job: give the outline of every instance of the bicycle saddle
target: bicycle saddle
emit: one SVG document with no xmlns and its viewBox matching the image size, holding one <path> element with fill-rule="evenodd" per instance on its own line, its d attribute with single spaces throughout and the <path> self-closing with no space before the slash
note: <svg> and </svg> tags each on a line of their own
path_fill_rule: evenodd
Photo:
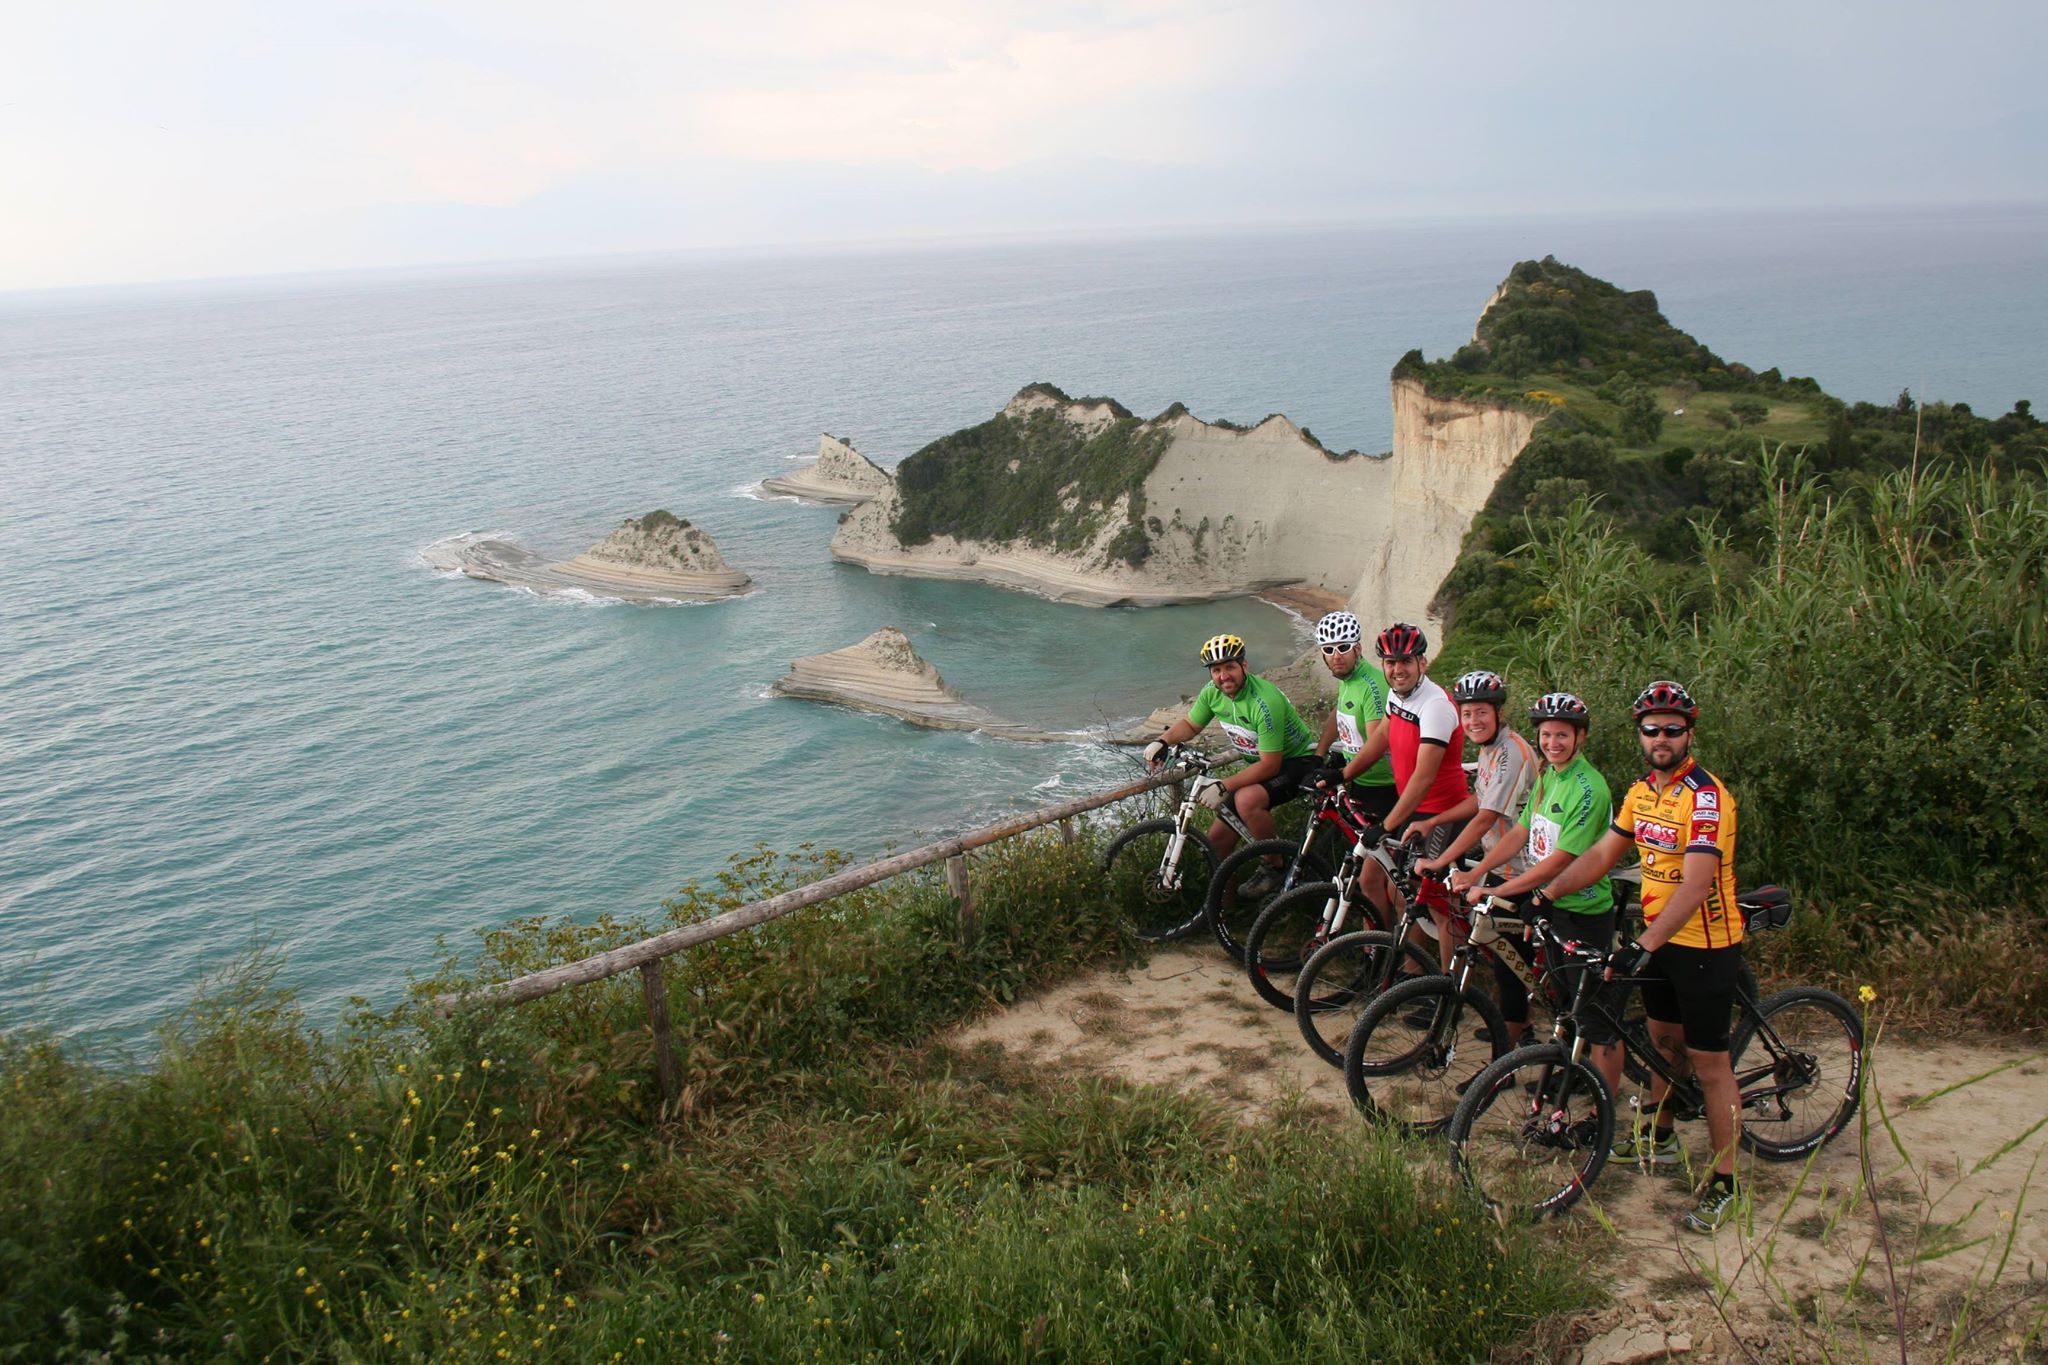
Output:
<svg viewBox="0 0 2048 1365">
<path fill-rule="evenodd" d="M 1780 928 L 1790 921 L 1792 910 L 1791 896 L 1787 889 L 1773 884 L 1738 892 L 1736 898 L 1737 905 L 1744 915 L 1746 929 L 1751 931 Z"/>
</svg>

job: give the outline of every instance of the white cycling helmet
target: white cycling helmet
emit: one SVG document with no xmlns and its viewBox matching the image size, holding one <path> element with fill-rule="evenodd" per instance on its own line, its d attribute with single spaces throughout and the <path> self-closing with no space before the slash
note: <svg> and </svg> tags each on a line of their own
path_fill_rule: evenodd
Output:
<svg viewBox="0 0 2048 1365">
<path fill-rule="evenodd" d="M 1336 611 L 1323 616 L 1314 628 L 1318 646 L 1356 646 L 1362 641 L 1362 626 L 1358 618 L 1350 611 Z"/>
</svg>

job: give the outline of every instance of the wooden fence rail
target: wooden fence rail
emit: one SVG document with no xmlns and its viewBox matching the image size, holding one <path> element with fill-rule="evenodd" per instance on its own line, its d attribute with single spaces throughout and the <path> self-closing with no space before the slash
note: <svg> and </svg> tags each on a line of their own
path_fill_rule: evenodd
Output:
<svg viewBox="0 0 2048 1365">
<path fill-rule="evenodd" d="M 605 952 L 467 992 L 440 996 L 436 1002 L 443 1011 L 475 1007 L 494 1008 L 536 999 L 574 985 L 591 982 L 636 969 L 641 970 L 656 1046 L 656 1060 L 664 1094 L 672 1097 L 675 1071 L 670 1045 L 662 960 L 684 949 L 737 932 L 942 860 L 948 861 L 947 882 L 960 906 L 961 933 L 970 936 L 976 923 L 965 859 L 966 852 L 1054 823 L 1062 824 L 1062 839 L 1071 843 L 1073 817 L 1185 780 L 1187 771 L 1176 768 L 1100 793 L 1025 813 L 813 882 L 778 895 Z"/>
</svg>

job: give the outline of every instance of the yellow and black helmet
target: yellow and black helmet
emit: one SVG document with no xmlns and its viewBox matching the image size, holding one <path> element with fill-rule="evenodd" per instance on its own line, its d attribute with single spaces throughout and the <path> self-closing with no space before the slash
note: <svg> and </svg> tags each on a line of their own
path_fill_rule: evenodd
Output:
<svg viewBox="0 0 2048 1365">
<path fill-rule="evenodd" d="M 1232 661 L 1243 661 L 1246 656 L 1246 648 L 1242 638 L 1229 634 L 1220 634 L 1210 638 L 1202 645 L 1200 653 L 1201 663 L 1209 666 Z"/>
</svg>

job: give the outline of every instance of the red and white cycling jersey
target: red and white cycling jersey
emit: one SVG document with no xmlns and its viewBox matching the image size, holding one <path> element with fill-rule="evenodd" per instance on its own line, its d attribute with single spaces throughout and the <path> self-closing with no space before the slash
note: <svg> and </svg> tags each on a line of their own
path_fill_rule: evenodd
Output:
<svg viewBox="0 0 2048 1365">
<path fill-rule="evenodd" d="M 1461 803 L 1468 793 L 1467 777 L 1462 766 L 1464 740 L 1456 706 L 1441 686 L 1424 675 L 1410 694 L 1390 693 L 1387 703 L 1389 750 L 1397 788 L 1404 792 L 1417 764 L 1418 754 L 1423 745 L 1436 745 L 1446 750 L 1442 764 L 1417 810 L 1421 816 L 1436 815 Z"/>
</svg>

